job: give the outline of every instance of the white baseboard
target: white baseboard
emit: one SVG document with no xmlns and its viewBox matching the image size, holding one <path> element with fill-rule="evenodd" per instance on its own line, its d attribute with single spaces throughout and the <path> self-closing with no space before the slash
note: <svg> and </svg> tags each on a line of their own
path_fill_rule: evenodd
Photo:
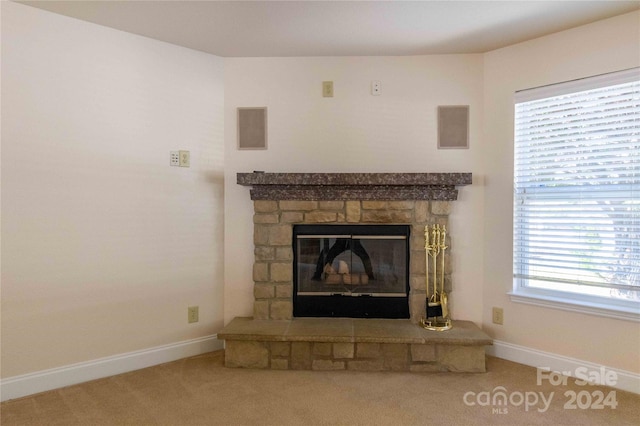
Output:
<svg viewBox="0 0 640 426">
<path fill-rule="evenodd" d="M 225 344 L 214 335 L 194 339 L 75 364 L 7 378 L 0 381 L 0 400 L 4 401 L 88 381 L 119 374 L 217 350 L 222 350 Z M 487 347 L 487 354 L 493 356 L 533 367 L 547 368 L 559 372 L 574 372 L 579 368 L 584 367 L 597 372 L 602 366 L 580 360 L 505 342 L 494 340 L 493 345 Z M 606 370 L 616 372 L 617 381 L 614 387 L 626 391 L 640 394 L 640 374 L 604 366 Z"/>
<path fill-rule="evenodd" d="M 612 387 L 633 393 L 640 394 L 640 374 L 614 368 L 559 355 L 505 342 L 494 339 L 493 346 L 487 346 L 487 354 L 493 356 L 533 367 L 548 368 L 552 371 L 557 372 L 575 372 L 579 368 L 586 368 L 590 371 L 598 372 L 603 367 L 607 371 L 611 371 L 617 374 L 616 382 Z"/>
<path fill-rule="evenodd" d="M 0 381 L 0 400 L 4 401 L 88 381 L 119 374 L 217 350 L 223 349 L 223 342 L 217 339 L 217 334 L 151 348 L 98 359 L 17 376 L 7 378 Z"/>
</svg>

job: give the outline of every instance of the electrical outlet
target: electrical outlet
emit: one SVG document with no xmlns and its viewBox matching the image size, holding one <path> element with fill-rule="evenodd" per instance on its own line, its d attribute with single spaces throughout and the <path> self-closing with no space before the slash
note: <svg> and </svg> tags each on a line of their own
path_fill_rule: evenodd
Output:
<svg viewBox="0 0 640 426">
<path fill-rule="evenodd" d="M 323 97 L 333 97 L 333 81 L 323 81 L 322 84 L 322 91 Z"/>
<path fill-rule="evenodd" d="M 188 308 L 188 323 L 194 323 L 199 321 L 199 307 L 197 306 L 191 306 L 189 307 Z"/>
<path fill-rule="evenodd" d="M 181 150 L 180 152 L 179 150 L 179 166 L 182 167 L 190 167 L 190 152 Z"/>
<path fill-rule="evenodd" d="M 493 307 L 492 313 L 493 315 L 493 323 L 496 324 L 503 325 L 504 320 L 503 313 L 503 308 Z"/>
<path fill-rule="evenodd" d="M 180 158 L 179 151 L 170 151 L 170 166 L 179 166 L 180 164 Z"/>
</svg>

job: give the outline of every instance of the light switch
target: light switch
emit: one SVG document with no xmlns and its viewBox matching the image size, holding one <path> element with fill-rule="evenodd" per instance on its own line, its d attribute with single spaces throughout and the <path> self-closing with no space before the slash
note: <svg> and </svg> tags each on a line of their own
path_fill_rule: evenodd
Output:
<svg viewBox="0 0 640 426">
<path fill-rule="evenodd" d="M 322 86 L 322 91 L 323 97 L 333 97 L 333 81 L 323 81 Z"/>
</svg>

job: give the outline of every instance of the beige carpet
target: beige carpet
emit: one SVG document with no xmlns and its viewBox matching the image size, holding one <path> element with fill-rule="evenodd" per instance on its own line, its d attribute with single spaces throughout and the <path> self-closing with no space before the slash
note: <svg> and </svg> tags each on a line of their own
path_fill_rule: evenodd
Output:
<svg viewBox="0 0 640 426">
<path fill-rule="evenodd" d="M 536 385 L 536 369 L 494 358 L 488 358 L 488 372 L 483 374 L 439 374 L 285 371 L 229 369 L 223 368 L 223 351 L 208 354 L 3 403 L 1 407 L 1 426 L 18 425 L 476 425 L 502 424 L 507 425 L 636 425 L 640 424 L 640 395 L 595 386 L 578 386 L 571 382 L 566 386 Z M 583 392 L 582 405 L 590 398 L 597 397 L 597 390 L 606 395 L 611 392 L 617 403 L 616 409 L 564 408 L 565 403 L 570 402 L 564 392 Z M 503 386 L 511 400 L 507 405 L 480 405 L 486 396 L 496 394 Z M 534 401 L 533 392 L 539 397 L 538 403 L 527 408 L 524 403 L 519 406 L 520 396 Z M 540 395 L 551 402 L 546 410 Z"/>
</svg>

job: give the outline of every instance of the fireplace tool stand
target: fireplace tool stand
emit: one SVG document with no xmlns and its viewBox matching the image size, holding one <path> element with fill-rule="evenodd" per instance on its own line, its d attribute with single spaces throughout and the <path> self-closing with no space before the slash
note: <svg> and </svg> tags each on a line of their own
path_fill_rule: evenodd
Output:
<svg viewBox="0 0 640 426">
<path fill-rule="evenodd" d="M 452 326 L 448 308 L 448 297 L 444 289 L 444 278 L 445 250 L 449 247 L 445 245 L 446 237 L 446 226 L 434 225 L 430 230 L 428 224 L 425 228 L 425 241 L 426 293 L 426 316 L 421 319 L 420 324 L 425 329 L 437 331 L 442 331 L 449 330 Z"/>
</svg>

